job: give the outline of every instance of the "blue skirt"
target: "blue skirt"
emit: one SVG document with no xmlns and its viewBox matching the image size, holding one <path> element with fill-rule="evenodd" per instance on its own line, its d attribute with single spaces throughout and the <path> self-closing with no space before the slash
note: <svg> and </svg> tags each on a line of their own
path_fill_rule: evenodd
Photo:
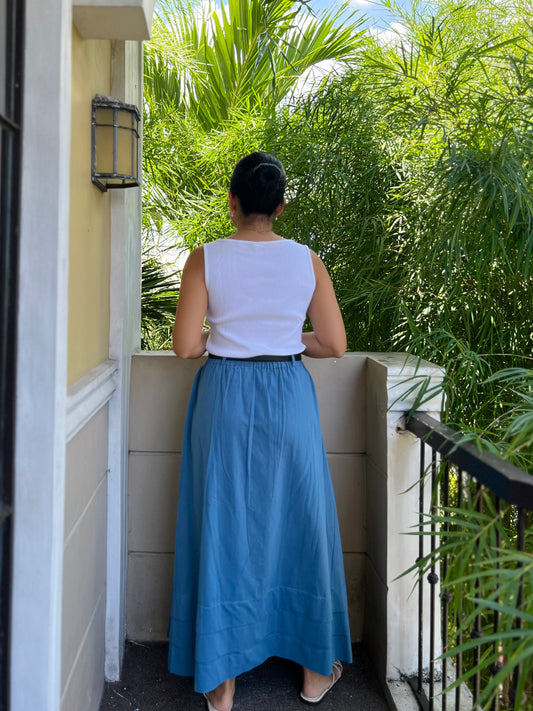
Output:
<svg viewBox="0 0 533 711">
<path fill-rule="evenodd" d="M 322 438 L 314 384 L 303 362 L 250 362 L 209 359 L 196 375 L 187 414 L 180 474 L 174 578 L 169 636 L 169 670 L 176 674 L 195 677 L 195 691 L 208 692 L 225 680 L 256 667 L 272 656 L 287 658 L 323 675 L 330 674 L 334 660 L 352 661 L 343 561 L 334 496 Z"/>
</svg>

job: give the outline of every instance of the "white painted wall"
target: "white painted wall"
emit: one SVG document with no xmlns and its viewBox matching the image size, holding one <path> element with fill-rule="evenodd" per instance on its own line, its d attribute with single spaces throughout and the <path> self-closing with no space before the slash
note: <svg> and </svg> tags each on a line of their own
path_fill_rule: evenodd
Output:
<svg viewBox="0 0 533 711">
<path fill-rule="evenodd" d="M 26 0 L 22 156 L 20 258 L 17 328 L 18 336 L 16 405 L 14 550 L 11 631 L 10 706 L 12 711 L 58 711 L 60 700 L 60 682 L 65 458 L 67 285 L 70 135 L 70 84 L 71 0 L 57 0 L 50 3 L 39 0 Z"/>
</svg>

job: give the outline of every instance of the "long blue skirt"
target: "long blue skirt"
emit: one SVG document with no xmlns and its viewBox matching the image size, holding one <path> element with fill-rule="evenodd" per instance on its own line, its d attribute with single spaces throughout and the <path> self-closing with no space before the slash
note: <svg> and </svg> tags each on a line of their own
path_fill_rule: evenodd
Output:
<svg viewBox="0 0 533 711">
<path fill-rule="evenodd" d="M 195 690 L 202 693 L 213 689 L 223 681 L 258 666 L 272 655 L 289 659 L 327 676 L 335 660 L 352 661 L 343 562 L 333 490 L 321 434 L 314 384 L 303 362 L 248 362 L 211 359 L 198 371 L 191 394 L 185 428 L 180 477 L 174 578 L 169 636 L 169 670 L 176 674 L 195 677 Z"/>
</svg>

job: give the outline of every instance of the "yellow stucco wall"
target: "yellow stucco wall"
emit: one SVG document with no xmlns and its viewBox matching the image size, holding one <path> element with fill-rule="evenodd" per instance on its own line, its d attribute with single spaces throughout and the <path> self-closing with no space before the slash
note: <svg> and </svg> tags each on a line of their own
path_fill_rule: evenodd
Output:
<svg viewBox="0 0 533 711">
<path fill-rule="evenodd" d="M 91 182 L 91 103 L 95 93 L 110 95 L 111 65 L 111 43 L 106 40 L 83 40 L 77 30 L 73 27 L 72 51 L 71 177 L 70 188 L 69 293 L 68 340 L 68 384 L 71 384 L 108 358 L 110 309 L 109 300 L 110 258 L 110 211 L 109 194 L 100 192 Z"/>
</svg>

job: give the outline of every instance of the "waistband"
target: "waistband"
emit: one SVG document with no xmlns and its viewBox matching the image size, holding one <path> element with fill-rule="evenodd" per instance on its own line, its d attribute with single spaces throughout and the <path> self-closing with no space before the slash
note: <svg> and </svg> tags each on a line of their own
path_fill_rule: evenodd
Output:
<svg viewBox="0 0 533 711">
<path fill-rule="evenodd" d="M 262 355 L 246 358 L 239 358 L 219 356 L 209 353 L 208 357 L 211 359 L 247 362 L 280 362 L 301 361 L 302 357 L 301 354 L 287 355 Z"/>
</svg>

